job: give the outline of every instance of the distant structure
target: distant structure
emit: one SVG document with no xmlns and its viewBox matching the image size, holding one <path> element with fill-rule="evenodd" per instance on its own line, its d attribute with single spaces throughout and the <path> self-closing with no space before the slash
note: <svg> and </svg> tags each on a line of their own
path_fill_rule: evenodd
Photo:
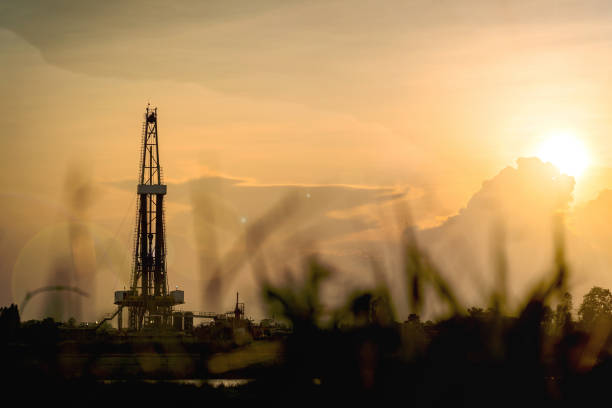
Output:
<svg viewBox="0 0 612 408">
<path fill-rule="evenodd" d="M 189 327 L 193 328 L 193 319 L 202 319 L 213 320 L 215 324 L 228 324 L 234 327 L 245 324 L 250 321 L 245 316 L 245 303 L 239 301 L 239 293 L 236 293 L 236 303 L 233 310 L 224 313 L 212 312 L 204 312 L 190 311 L 184 312 L 178 311 L 173 314 L 177 317 L 176 327 L 178 330 L 180 326 L 179 322 L 182 314 L 184 317 L 185 329 L 186 331 L 188 326 L 187 321 L 191 322 Z"/>
<path fill-rule="evenodd" d="M 239 294 L 237 291 L 236 296 L 236 303 L 234 311 L 234 318 L 235 322 L 238 322 L 244 319 L 245 305 L 244 303 L 240 302 L 239 301 Z"/>
<path fill-rule="evenodd" d="M 146 328 L 173 328 L 173 306 L 184 303 L 184 292 L 179 290 L 168 291 L 168 279 L 166 265 L 166 253 L 164 199 L 168 188 L 163 182 L 163 175 L 159 157 L 157 108 L 146 107 L 143 129 L 142 144 L 140 155 L 140 170 L 137 188 L 138 202 L 138 209 L 134 234 L 133 266 L 129 291 L 116 291 L 114 303 L 118 308 L 115 313 L 118 317 L 118 329 L 123 330 L 123 308 L 128 308 L 128 330 L 137 331 Z"/>
</svg>

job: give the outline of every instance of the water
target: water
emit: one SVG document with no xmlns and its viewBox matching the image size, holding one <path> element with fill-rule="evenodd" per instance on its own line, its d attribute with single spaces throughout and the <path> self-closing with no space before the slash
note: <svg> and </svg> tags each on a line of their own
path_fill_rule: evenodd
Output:
<svg viewBox="0 0 612 408">
<path fill-rule="evenodd" d="M 219 379 L 186 379 L 164 380 L 155 380 L 151 379 L 145 380 L 139 380 L 139 382 L 152 384 L 165 383 L 188 385 L 199 387 L 205 385 L 217 388 L 221 386 L 226 387 L 235 387 L 245 385 L 253 381 L 253 379 L 225 379 L 221 378 Z M 132 382 L 127 380 L 114 380 L 109 379 L 105 380 L 101 380 L 102 383 L 107 384 L 112 384 L 130 382 Z"/>
</svg>

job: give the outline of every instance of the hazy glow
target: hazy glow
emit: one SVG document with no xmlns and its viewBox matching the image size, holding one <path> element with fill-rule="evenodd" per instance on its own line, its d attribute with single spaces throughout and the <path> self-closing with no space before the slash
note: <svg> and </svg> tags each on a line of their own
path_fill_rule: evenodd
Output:
<svg viewBox="0 0 612 408">
<path fill-rule="evenodd" d="M 563 173 L 574 177 L 579 178 L 588 166 L 590 161 L 589 155 L 583 142 L 573 134 L 569 132 L 556 132 L 549 135 L 547 139 L 542 142 L 537 151 L 537 156 L 544 161 L 552 163 L 555 166 Z"/>
</svg>

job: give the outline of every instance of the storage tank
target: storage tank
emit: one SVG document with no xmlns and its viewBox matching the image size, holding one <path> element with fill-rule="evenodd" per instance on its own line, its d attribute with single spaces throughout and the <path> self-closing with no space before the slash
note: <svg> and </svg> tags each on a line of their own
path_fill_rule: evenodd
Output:
<svg viewBox="0 0 612 408">
<path fill-rule="evenodd" d="M 174 312 L 173 315 L 173 328 L 178 331 L 184 330 L 183 329 L 183 314 L 180 312 Z"/>
<path fill-rule="evenodd" d="M 185 312 L 184 315 L 184 329 L 185 331 L 189 331 L 193 330 L 193 312 Z"/>
<path fill-rule="evenodd" d="M 183 304 L 184 302 L 184 291 L 180 290 L 175 290 L 170 292 L 170 296 L 172 297 L 175 304 Z"/>
<path fill-rule="evenodd" d="M 114 296 L 115 300 L 115 304 L 119 303 L 125 300 L 130 292 L 128 291 L 115 291 Z"/>
</svg>

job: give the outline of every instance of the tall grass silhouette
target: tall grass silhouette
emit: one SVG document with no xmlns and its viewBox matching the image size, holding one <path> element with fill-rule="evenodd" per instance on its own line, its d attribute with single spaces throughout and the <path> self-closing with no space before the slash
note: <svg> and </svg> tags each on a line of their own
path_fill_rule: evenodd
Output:
<svg viewBox="0 0 612 408">
<path fill-rule="evenodd" d="M 300 273 L 290 273 L 282 284 L 271 279 L 277 272 L 265 262 L 265 243 L 298 208 L 299 202 L 289 196 L 259 220 L 251 223 L 227 254 L 215 256 L 203 290 L 205 296 L 212 296 L 235 280 L 242 267 L 250 265 L 269 313 L 284 320 L 291 328 L 290 334 L 248 344 L 234 350 L 216 353 L 209 344 L 158 342 L 151 345 L 130 343 L 124 347 L 135 352 L 152 349 L 161 362 L 175 354 L 198 355 L 190 364 L 182 364 L 191 371 L 171 370 L 174 376 L 248 378 L 252 380 L 227 394 L 214 393 L 207 387 L 189 391 L 190 398 L 213 396 L 220 400 L 247 401 L 262 397 L 269 403 L 341 403 L 345 405 L 400 403 L 422 406 L 457 406 L 578 405 L 607 396 L 607 383 L 612 376 L 610 320 L 601 319 L 588 326 L 573 323 L 571 297 L 567 292 L 570 271 L 566 258 L 562 216 L 556 216 L 554 251 L 549 273 L 527 293 L 518 307 L 509 305 L 507 295 L 508 266 L 503 229 L 495 229 L 493 246 L 495 284 L 488 295 L 489 303 L 486 309 L 471 307 L 463 302 L 454 287 L 419 243 L 406 209 L 397 208 L 398 227 L 403 230 L 399 244 L 402 258 L 397 271 L 405 283 L 399 300 L 376 260 L 370 264 L 375 281 L 372 286 L 349 292 L 342 301 L 330 307 L 323 297 L 323 287 L 339 271 L 316 256 L 306 257 Z M 102 389 L 107 398 L 96 401 L 101 404 L 126 389 L 119 385 L 107 385 L 105 389 L 95 382 L 79 383 L 82 393 Z M 436 321 L 421 322 L 432 302 L 442 306 L 444 311 Z M 150 388 L 137 398 L 134 394 L 125 401 L 166 401 Z M 400 319 L 394 306 L 401 301 L 409 305 L 408 319 Z M 214 230 L 196 232 L 210 240 Z M 198 228 L 211 228 L 212 219 Z"/>
<path fill-rule="evenodd" d="M 419 244 L 413 228 L 406 228 L 401 239 L 403 257 L 400 271 L 406 283 L 404 296 L 410 308 L 410 316 L 404 323 L 398 322 L 389 285 L 381 278 L 372 288 L 352 293 L 334 310 L 327 309 L 321 299 L 322 285 L 338 271 L 313 256 L 305 261 L 302 279 L 293 279 L 281 286 L 260 278 L 264 298 L 271 313 L 285 318 L 294 331 L 286 340 L 279 340 L 282 352 L 281 362 L 261 371 L 255 382 L 248 386 L 253 392 L 274 392 L 280 400 L 340 401 L 350 404 L 392 402 L 407 402 L 420 406 L 514 406 L 527 403 L 531 405 L 574 404 L 604 395 L 606 390 L 601 384 L 612 376 L 609 360 L 610 325 L 605 322 L 587 331 L 573 323 L 567 297 L 569 271 L 563 233 L 563 215 L 555 214 L 554 252 L 549 273 L 527 293 L 517 309 L 508 305 L 506 285 L 508 270 L 503 228 L 495 229 L 493 244 L 495 284 L 488 296 L 488 309 L 470 308 L 463 304 L 452 285 Z M 420 319 L 432 297 L 448 311 L 438 321 L 422 323 Z M 398 219 L 409 220 L 409 211 L 398 208 Z M 557 304 L 555 325 L 550 324 L 553 304 Z M 263 241 L 261 234 L 267 229 L 259 227 L 258 232 L 249 232 Z M 380 276 L 377 265 L 372 263 L 373 275 Z M 270 276 L 267 272 L 258 271 L 258 277 Z M 240 372 L 240 364 L 231 366 Z"/>
</svg>

